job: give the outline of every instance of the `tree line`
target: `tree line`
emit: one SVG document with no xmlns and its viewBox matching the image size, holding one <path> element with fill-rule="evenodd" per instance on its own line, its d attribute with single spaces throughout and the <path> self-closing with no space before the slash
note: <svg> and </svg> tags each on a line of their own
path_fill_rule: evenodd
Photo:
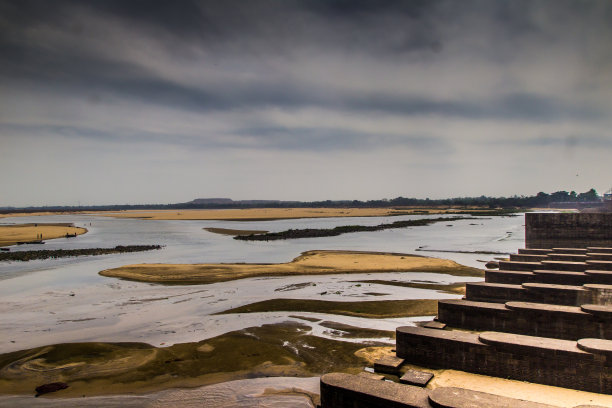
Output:
<svg viewBox="0 0 612 408">
<path fill-rule="evenodd" d="M 317 208 L 368 208 L 414 206 L 419 207 L 430 207 L 443 206 L 462 207 L 475 206 L 493 208 L 522 208 L 547 207 L 552 203 L 575 203 L 597 202 L 601 201 L 601 197 L 595 189 L 591 189 L 580 194 L 573 191 L 559 191 L 551 193 L 540 192 L 532 196 L 490 197 L 482 195 L 478 197 L 459 197 L 443 199 L 428 199 L 399 197 L 391 199 L 367 200 L 331 200 L 306 202 L 302 201 L 275 201 L 255 203 L 251 201 L 234 201 L 230 203 L 195 203 L 191 202 L 171 204 L 104 205 L 90 206 L 52 206 L 30 207 L 0 207 L 0 213 L 9 213 L 18 211 L 29 212 L 92 211 L 111 211 L 157 209 L 200 209 L 287 208 L 293 207 L 302 208 L 312 207 Z"/>
</svg>

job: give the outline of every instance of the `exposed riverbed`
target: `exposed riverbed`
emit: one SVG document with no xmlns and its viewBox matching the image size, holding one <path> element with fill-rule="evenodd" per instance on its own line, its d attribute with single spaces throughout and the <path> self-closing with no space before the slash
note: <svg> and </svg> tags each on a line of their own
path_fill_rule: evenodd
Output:
<svg viewBox="0 0 612 408">
<path fill-rule="evenodd" d="M 272 299 L 313 299 L 334 302 L 458 298 L 460 294 L 425 288 L 424 284 L 444 285 L 482 279 L 427 272 L 406 272 L 254 278 L 206 285 L 172 286 L 123 281 L 97 275 L 100 270 L 139 263 L 285 262 L 308 250 L 323 249 L 377 251 L 423 254 L 418 248 L 457 252 L 427 252 L 428 256 L 451 259 L 468 266 L 483 267 L 482 260 L 490 257 L 468 251 L 513 252 L 523 245 L 523 217 L 492 217 L 487 219 L 451 221 L 410 228 L 349 234 L 335 237 L 268 242 L 242 242 L 229 236 L 210 233 L 202 228 L 218 228 L 281 231 L 291 228 L 332 228 L 339 225 L 378 225 L 403 219 L 434 218 L 439 216 L 416 216 L 282 220 L 249 222 L 116 219 L 104 217 L 64 215 L 2 219 L 2 223 L 45 222 L 71 222 L 87 228 L 89 233 L 76 238 L 47 241 L 44 249 L 72 249 L 137 244 L 145 245 L 160 244 L 163 248 L 157 251 L 87 257 L 0 263 L 0 353 L 64 342 L 104 342 L 137 341 L 163 347 L 179 343 L 196 342 L 236 330 L 268 324 L 291 322 L 308 325 L 312 335 L 337 340 L 365 343 L 373 341 L 391 344 L 392 338 L 348 336 L 329 327 L 349 326 L 391 332 L 399 325 L 409 325 L 428 317 L 376 318 L 298 311 L 216 314 L 234 308 Z M 33 249 L 29 244 L 11 249 L 17 251 Z M 392 281 L 419 287 L 383 284 Z"/>
</svg>

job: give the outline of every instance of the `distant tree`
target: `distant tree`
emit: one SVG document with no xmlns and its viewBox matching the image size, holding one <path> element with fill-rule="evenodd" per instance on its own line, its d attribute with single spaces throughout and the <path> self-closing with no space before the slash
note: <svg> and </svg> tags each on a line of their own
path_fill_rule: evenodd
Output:
<svg viewBox="0 0 612 408">
<path fill-rule="evenodd" d="M 578 194 L 577 198 L 579 202 L 580 201 L 599 201 L 601 198 L 597 192 L 594 188 L 592 188 L 586 192 Z"/>
</svg>

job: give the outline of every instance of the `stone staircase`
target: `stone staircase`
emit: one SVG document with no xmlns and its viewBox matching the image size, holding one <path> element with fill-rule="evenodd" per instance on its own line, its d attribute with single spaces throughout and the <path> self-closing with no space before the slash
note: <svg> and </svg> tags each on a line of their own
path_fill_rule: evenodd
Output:
<svg viewBox="0 0 612 408">
<path fill-rule="evenodd" d="M 612 394 L 612 248 L 587 247 L 581 248 L 521 249 L 506 261 L 499 261 L 499 270 L 485 270 L 485 282 L 467 283 L 465 299 L 443 300 L 438 301 L 438 315 L 434 322 L 420 327 L 399 327 L 396 331 L 396 356 L 393 362 L 381 362 L 378 371 L 397 370 L 404 362 L 423 367 L 453 369 L 492 376 L 606 394 Z M 370 377 L 355 379 L 347 374 L 329 374 L 321 378 L 322 407 L 468 407 L 542 407 L 546 405 L 506 399 L 494 395 L 443 387 L 432 390 L 395 383 L 388 384 Z M 398 395 L 410 394 L 413 398 L 395 400 L 388 395 L 393 390 Z M 419 379 L 418 372 L 409 374 Z M 436 398 L 449 402 L 442 404 Z"/>
</svg>

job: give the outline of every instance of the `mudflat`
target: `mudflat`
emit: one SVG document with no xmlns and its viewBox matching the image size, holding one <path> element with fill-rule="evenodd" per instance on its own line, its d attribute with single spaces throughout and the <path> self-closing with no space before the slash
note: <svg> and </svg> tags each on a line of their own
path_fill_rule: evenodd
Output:
<svg viewBox="0 0 612 408">
<path fill-rule="evenodd" d="M 461 265 L 453 261 L 405 254 L 372 252 L 315 250 L 305 252 L 290 262 L 275 264 L 230 263 L 210 264 L 144 264 L 128 265 L 99 272 L 103 276 L 139 281 L 172 284 L 204 284 L 263 276 L 319 275 L 326 274 L 377 272 L 434 272 L 460 276 L 482 276 L 484 272 L 479 269 Z"/>
<path fill-rule="evenodd" d="M 0 246 L 5 246 L 14 245 L 21 242 L 28 242 L 51 239 L 84 234 L 88 229 L 73 226 L 72 224 L 32 224 L 0 225 Z"/>
</svg>

